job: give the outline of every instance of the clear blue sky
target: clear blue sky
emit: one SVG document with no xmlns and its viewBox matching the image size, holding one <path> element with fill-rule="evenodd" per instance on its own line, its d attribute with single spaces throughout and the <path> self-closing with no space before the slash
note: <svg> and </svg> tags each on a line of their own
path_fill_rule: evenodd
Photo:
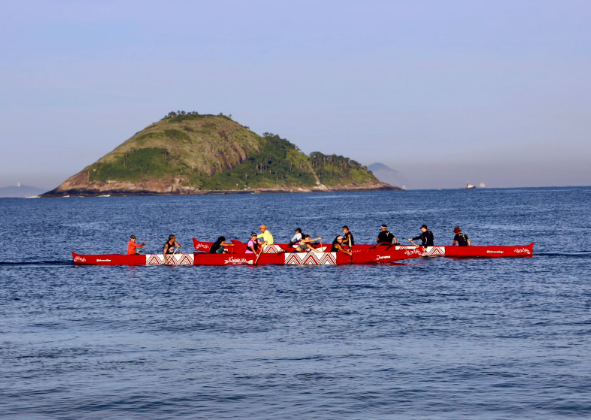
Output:
<svg viewBox="0 0 591 420">
<path fill-rule="evenodd" d="M 591 1 L 306 1 L 3 1 L 0 7 L 0 187 L 20 182 L 51 189 L 171 110 L 232 114 L 234 119 L 258 132 L 271 131 L 291 140 L 305 152 L 318 151 L 347 155 L 367 165 L 379 161 L 403 172 L 415 188 L 460 187 L 468 181 L 495 186 L 591 185 Z"/>
</svg>

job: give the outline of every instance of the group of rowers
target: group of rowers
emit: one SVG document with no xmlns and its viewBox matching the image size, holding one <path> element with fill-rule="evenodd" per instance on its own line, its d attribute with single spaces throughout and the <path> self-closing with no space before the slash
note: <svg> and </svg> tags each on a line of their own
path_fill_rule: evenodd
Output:
<svg viewBox="0 0 591 420">
<path fill-rule="evenodd" d="M 261 233 L 252 233 L 247 243 L 246 254 L 259 254 L 267 247 L 275 244 L 273 235 L 265 225 L 261 225 L 259 229 Z M 289 247 L 293 248 L 293 252 L 323 252 L 323 247 L 317 248 L 311 244 L 322 244 L 322 238 L 312 238 L 307 234 L 303 234 L 301 228 L 297 228 L 294 235 L 289 243 Z M 352 255 L 352 248 L 355 244 L 353 235 L 347 226 L 342 226 L 343 234 L 336 236 L 332 243 L 330 252 L 342 252 L 348 255 Z M 383 246 L 400 245 L 397 239 L 388 229 L 387 225 L 383 224 L 377 238 L 377 246 Z M 420 246 L 413 241 L 420 240 L 423 247 L 434 246 L 434 236 L 426 225 L 421 225 L 421 232 L 419 236 L 407 239 L 414 245 Z M 226 253 L 225 247 L 233 247 L 234 243 L 227 243 L 225 236 L 220 236 L 210 247 L 209 253 L 216 254 Z M 472 246 L 471 242 L 467 235 L 462 232 L 460 227 L 455 227 L 453 231 L 455 234 L 452 246 Z M 164 245 L 163 252 L 164 256 L 175 254 L 181 246 L 176 240 L 174 235 L 169 235 L 168 241 Z M 136 255 L 145 243 L 137 244 L 135 235 L 131 235 L 127 250 L 127 255 Z"/>
</svg>

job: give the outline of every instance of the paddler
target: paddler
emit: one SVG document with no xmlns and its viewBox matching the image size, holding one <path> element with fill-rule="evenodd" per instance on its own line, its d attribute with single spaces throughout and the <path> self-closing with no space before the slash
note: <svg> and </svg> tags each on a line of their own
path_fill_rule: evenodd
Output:
<svg viewBox="0 0 591 420">
<path fill-rule="evenodd" d="M 250 254 L 254 254 L 258 253 L 259 244 L 257 238 L 257 234 L 253 232 L 250 237 L 250 239 L 247 243 L 247 249 L 244 253 Z"/>
<path fill-rule="evenodd" d="M 273 236 L 269 230 L 268 230 L 266 225 L 262 225 L 258 228 L 261 232 L 261 234 L 257 235 L 257 239 L 262 237 L 262 242 L 260 243 L 261 247 L 261 250 L 264 251 L 265 246 L 270 246 L 274 245 L 274 240 Z"/>
<path fill-rule="evenodd" d="M 331 251 L 329 252 L 342 252 L 348 255 L 352 256 L 352 252 L 351 251 L 344 248 L 345 243 L 344 242 L 344 237 L 339 235 L 335 239 L 332 244 Z"/>
<path fill-rule="evenodd" d="M 355 245 L 353 235 L 350 231 L 348 227 L 349 226 L 343 226 L 342 230 L 343 232 L 343 239 L 344 245 L 351 246 Z"/>
<path fill-rule="evenodd" d="M 434 246 L 434 236 L 432 232 L 427 229 L 429 228 L 425 225 L 422 225 L 421 228 L 422 233 L 418 236 L 413 238 L 410 238 L 409 241 L 412 242 L 419 239 L 422 241 L 422 246 L 425 247 Z"/>
<path fill-rule="evenodd" d="M 301 228 L 296 228 L 295 231 L 295 235 L 294 235 L 289 243 L 289 247 L 293 247 L 296 248 L 297 246 L 303 238 L 304 237 L 302 232 Z"/>
<path fill-rule="evenodd" d="M 460 227 L 456 226 L 453 230 L 455 234 L 453 242 L 453 246 L 456 246 L 456 242 L 458 246 L 472 246 L 471 242 L 467 235 L 463 233 L 462 232 Z"/>
<path fill-rule="evenodd" d="M 377 244 L 380 245 L 387 245 L 398 244 L 397 239 L 388 229 L 387 225 L 383 224 L 381 227 L 381 230 L 377 237 Z"/>
<path fill-rule="evenodd" d="M 220 236 L 212 245 L 210 248 L 209 253 L 214 254 L 219 254 L 226 253 L 226 251 L 224 247 L 234 246 L 234 244 L 230 243 L 225 243 L 226 239 L 224 236 Z"/>
<path fill-rule="evenodd" d="M 306 234 L 296 247 L 296 248 L 294 252 L 308 252 L 312 251 L 317 252 L 322 252 L 322 250 L 313 247 L 311 244 L 318 241 L 321 241 L 321 237 L 311 239 L 310 235 Z"/>
<path fill-rule="evenodd" d="M 127 251 L 127 255 L 134 255 L 139 254 L 139 252 L 140 248 L 144 247 L 145 243 L 140 244 L 136 243 L 136 239 L 135 235 L 131 235 L 130 237 L 130 241 L 128 242 Z"/>
<path fill-rule="evenodd" d="M 166 256 L 169 255 L 173 255 L 181 246 L 175 239 L 175 235 L 169 235 L 169 240 L 165 243 L 163 252 L 165 261 L 166 263 L 167 259 Z M 175 249 L 176 246 L 176 251 Z"/>
</svg>

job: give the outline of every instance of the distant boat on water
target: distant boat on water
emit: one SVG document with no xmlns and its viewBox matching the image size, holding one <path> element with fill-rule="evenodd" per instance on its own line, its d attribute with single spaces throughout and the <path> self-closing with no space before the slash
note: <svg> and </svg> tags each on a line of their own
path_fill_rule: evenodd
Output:
<svg viewBox="0 0 591 420">
<path fill-rule="evenodd" d="M 469 183 L 467 183 L 467 185 L 461 189 L 474 189 L 477 187 Z"/>
</svg>

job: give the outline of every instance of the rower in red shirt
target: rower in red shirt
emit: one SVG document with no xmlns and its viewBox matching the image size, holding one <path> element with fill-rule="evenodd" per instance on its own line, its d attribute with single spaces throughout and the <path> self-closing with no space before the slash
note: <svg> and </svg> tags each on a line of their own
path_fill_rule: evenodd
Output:
<svg viewBox="0 0 591 420">
<path fill-rule="evenodd" d="M 130 240 L 128 243 L 127 251 L 127 255 L 135 255 L 139 253 L 139 249 L 145 246 L 145 243 L 139 244 L 136 243 L 136 239 L 135 235 L 131 235 Z"/>
</svg>

